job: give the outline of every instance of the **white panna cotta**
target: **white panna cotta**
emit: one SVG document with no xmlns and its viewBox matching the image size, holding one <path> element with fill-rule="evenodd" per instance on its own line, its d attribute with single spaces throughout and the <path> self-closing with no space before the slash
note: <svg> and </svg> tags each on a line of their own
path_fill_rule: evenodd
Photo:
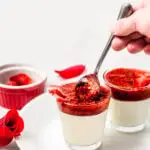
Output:
<svg viewBox="0 0 150 150">
<path fill-rule="evenodd" d="M 60 113 L 62 124 L 65 141 L 70 144 L 75 145 L 83 146 L 87 145 L 91 145 L 96 143 L 100 141 L 102 141 L 105 125 L 106 115 L 107 115 L 107 111 L 105 111 L 97 115 L 91 116 L 75 116 L 71 115 L 61 112 Z"/>
<path fill-rule="evenodd" d="M 109 109 L 111 122 L 115 125 L 117 125 L 127 127 L 134 127 L 140 125 L 145 124 L 148 116 L 148 110 L 150 106 L 150 98 L 146 99 L 147 100 L 135 101 L 123 101 L 117 100 L 113 98 L 111 98 L 110 105 Z"/>
</svg>

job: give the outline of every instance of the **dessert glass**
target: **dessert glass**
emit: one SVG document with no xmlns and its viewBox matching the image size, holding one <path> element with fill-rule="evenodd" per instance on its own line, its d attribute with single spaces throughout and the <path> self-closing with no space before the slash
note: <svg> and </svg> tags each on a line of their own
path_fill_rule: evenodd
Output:
<svg viewBox="0 0 150 150">
<path fill-rule="evenodd" d="M 134 83 L 137 84 L 136 81 L 141 84 L 141 85 L 137 87 L 128 88 L 130 87 L 122 87 L 122 85 L 119 86 L 120 78 L 124 78 L 120 76 L 114 80 L 116 80 L 118 85 L 112 83 L 109 77 L 110 73 L 115 70 L 123 69 L 127 69 L 128 68 L 118 68 L 113 70 L 107 71 L 104 74 L 104 79 L 107 86 L 110 87 L 112 95 L 110 103 L 110 107 L 109 111 L 110 117 L 112 124 L 118 131 L 130 133 L 139 131 L 143 129 L 144 129 L 148 116 L 148 111 L 150 104 L 150 87 L 149 83 L 150 80 L 145 78 L 142 74 L 146 73 L 142 70 L 132 69 L 128 69 L 128 72 L 129 71 L 138 72 L 138 70 L 140 74 L 138 78 L 135 74 L 135 76 L 136 80 L 134 80 Z M 128 80 L 132 81 L 133 80 L 129 80 L 133 77 L 129 77 L 130 79 Z M 115 78 L 115 77 L 116 76 L 112 77 Z"/>
<path fill-rule="evenodd" d="M 78 150 L 93 150 L 99 148 L 102 143 L 103 136 L 104 132 L 106 118 L 108 105 L 109 105 L 110 97 L 110 91 L 108 88 L 101 86 L 101 95 L 99 99 L 95 101 L 93 100 L 86 102 L 87 101 L 82 102 L 78 101 L 74 95 L 72 99 L 72 97 L 75 93 L 75 91 L 74 91 L 68 95 L 68 97 L 64 98 L 63 93 L 62 93 L 58 90 L 51 90 L 50 93 L 55 94 L 60 96 L 58 97 L 57 98 L 57 102 L 60 112 L 60 116 L 63 130 L 64 138 L 67 144 L 71 149 Z M 63 85 L 66 86 L 75 88 L 76 83 L 70 83 L 70 84 Z"/>
</svg>

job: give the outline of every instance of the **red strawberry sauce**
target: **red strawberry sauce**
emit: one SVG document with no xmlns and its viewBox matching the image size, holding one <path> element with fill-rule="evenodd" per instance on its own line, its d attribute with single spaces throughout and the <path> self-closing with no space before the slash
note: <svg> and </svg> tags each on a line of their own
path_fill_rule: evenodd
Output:
<svg viewBox="0 0 150 150">
<path fill-rule="evenodd" d="M 141 70 L 137 69 L 121 68 L 117 68 L 115 69 L 110 71 L 104 74 L 104 78 L 107 85 L 111 88 L 112 96 L 113 97 L 118 100 L 129 101 L 135 101 L 144 100 L 148 98 L 150 98 L 150 72 L 148 72 Z"/>
<path fill-rule="evenodd" d="M 68 83 L 70 84 L 65 84 L 61 86 L 51 86 L 51 88 L 49 91 L 51 94 L 56 96 L 57 98 L 57 102 L 60 110 L 65 113 L 72 115 L 83 116 L 95 115 L 100 113 L 106 110 L 108 107 L 110 96 L 110 90 L 102 86 L 100 87 L 101 91 L 99 96 L 97 99 L 93 100 L 89 100 L 79 101 L 80 100 L 76 97 L 75 90 L 76 83 Z"/>
</svg>

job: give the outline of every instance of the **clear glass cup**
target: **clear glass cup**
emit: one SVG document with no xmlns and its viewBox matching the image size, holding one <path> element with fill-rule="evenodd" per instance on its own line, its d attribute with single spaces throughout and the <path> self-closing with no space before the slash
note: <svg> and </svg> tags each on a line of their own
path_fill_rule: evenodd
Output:
<svg viewBox="0 0 150 150">
<path fill-rule="evenodd" d="M 64 138 L 67 144 L 71 149 L 78 150 L 94 150 L 98 148 L 102 143 L 105 125 L 107 112 L 108 107 L 110 99 L 110 91 L 108 88 L 104 87 L 101 86 L 101 92 L 105 93 L 106 94 L 105 98 L 102 99 L 96 102 L 86 103 L 72 103 L 63 101 L 61 98 L 57 98 L 57 101 L 60 112 L 60 117 L 61 119 Z"/>
<path fill-rule="evenodd" d="M 106 71 L 103 76 L 106 84 L 111 90 L 112 96 L 110 101 L 109 110 L 110 120 L 112 124 L 118 131 L 130 133 L 135 132 L 142 131 L 140 130 L 144 129 L 148 116 L 148 112 L 150 105 L 150 86 L 146 86 L 137 88 L 125 88 L 117 86 L 111 83 L 107 80 L 106 76 L 109 71 Z"/>
</svg>

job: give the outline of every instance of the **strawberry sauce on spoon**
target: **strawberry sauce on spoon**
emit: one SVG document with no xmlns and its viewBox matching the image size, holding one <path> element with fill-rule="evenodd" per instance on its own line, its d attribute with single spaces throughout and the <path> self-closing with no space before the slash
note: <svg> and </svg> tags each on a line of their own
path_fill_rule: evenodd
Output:
<svg viewBox="0 0 150 150">
<path fill-rule="evenodd" d="M 78 82 L 75 89 L 76 91 L 76 95 L 80 101 L 82 101 L 90 99 L 97 99 L 99 97 L 100 91 L 100 83 L 98 77 L 98 73 L 103 61 L 107 54 L 111 46 L 111 43 L 114 37 L 114 36 L 115 35 L 111 34 L 109 39 L 106 45 L 98 62 L 95 69 L 94 73 L 92 74 L 87 75 L 81 78 Z M 127 4 L 122 5 L 118 18 L 119 19 L 129 16 L 133 12 L 132 5 L 131 7 L 130 3 L 125 3 Z"/>
</svg>

